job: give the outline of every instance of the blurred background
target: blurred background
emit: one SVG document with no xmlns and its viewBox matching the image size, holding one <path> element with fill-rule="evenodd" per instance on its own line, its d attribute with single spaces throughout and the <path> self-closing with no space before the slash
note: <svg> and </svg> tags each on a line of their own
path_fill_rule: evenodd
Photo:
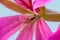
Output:
<svg viewBox="0 0 60 40">
<path fill-rule="evenodd" d="M 13 11 L 5 7 L 4 5 L 0 4 L 0 17 L 4 17 L 8 16 L 19 15 L 19 13 Z M 52 0 L 52 2 L 46 5 L 46 8 L 54 10 L 58 12 L 60 12 L 60 4 L 59 6 L 60 0 Z M 46 21 L 46 22 L 52 31 L 55 32 L 57 29 L 60 22 L 52 22 Z M 9 38 L 9 40 L 15 40 L 17 36 L 19 33 L 19 31 L 16 32 L 16 33 Z M 11 0 L 11 1 L 15 2 L 12 0 Z M 52 24 L 53 24 L 53 25 L 52 26 Z"/>
</svg>

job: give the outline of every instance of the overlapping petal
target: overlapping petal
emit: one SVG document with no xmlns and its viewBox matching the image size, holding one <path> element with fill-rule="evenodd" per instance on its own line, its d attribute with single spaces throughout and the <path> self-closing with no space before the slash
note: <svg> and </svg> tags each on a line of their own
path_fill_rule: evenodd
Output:
<svg viewBox="0 0 60 40">
<path fill-rule="evenodd" d="M 0 37 L 2 40 L 7 39 L 17 31 L 18 31 L 18 28 L 19 30 L 22 26 L 22 24 L 23 26 L 27 18 L 27 16 L 25 15 L 15 15 L 17 16 L 12 16 L 1 18 L 0 19 Z"/>
<path fill-rule="evenodd" d="M 45 6 L 45 5 L 51 1 L 52 0 L 15 0 L 18 4 L 24 8 L 27 8 L 31 10 L 36 9 L 39 7 Z"/>
</svg>

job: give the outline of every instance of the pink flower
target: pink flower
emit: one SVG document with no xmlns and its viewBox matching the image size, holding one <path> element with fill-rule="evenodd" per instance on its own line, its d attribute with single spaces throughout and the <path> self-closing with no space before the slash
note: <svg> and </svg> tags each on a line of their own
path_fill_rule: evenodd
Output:
<svg viewBox="0 0 60 40">
<path fill-rule="evenodd" d="M 44 18 L 39 18 L 41 19 L 36 21 L 38 22 L 33 22 L 25 27 L 21 32 L 17 38 L 16 40 L 32 40 L 33 36 L 32 38 L 33 34 L 33 29 L 35 30 L 36 40 L 47 40 L 48 38 L 52 33 L 51 31 L 43 19 Z M 49 2 L 52 0 L 14 0 L 18 3 L 17 4 L 26 9 L 28 9 L 34 12 L 35 12 L 39 13 L 38 8 L 44 6 Z M 35 27 L 34 24 L 35 26 L 36 25 L 36 29 Z M 27 28 L 27 26 L 28 26 L 28 27 Z M 35 24 L 35 23 L 36 23 L 36 24 Z M 35 28 L 35 29 L 34 29 L 34 28 Z"/>
<path fill-rule="evenodd" d="M 16 15 L 16 16 L 12 16 L 12 17 L 5 17 L 5 18 L 0 18 L 0 29 L 1 29 L 1 33 L 0 34 L 2 34 L 0 35 L 1 40 L 8 40 L 9 37 L 14 34 L 17 31 L 22 27 L 24 28 L 22 29 L 21 33 L 19 34 L 16 40 L 32 40 L 33 37 L 33 33 L 35 31 L 36 40 L 48 40 L 49 36 L 51 36 L 52 33 L 48 26 L 45 22 L 43 18 L 39 18 L 39 20 L 36 20 L 36 17 L 32 18 L 32 19 L 28 16 L 27 15 L 21 15 L 21 16 Z M 36 13 L 38 13 L 39 14 L 39 11 L 38 11 L 39 9 L 38 8 L 46 5 L 48 2 L 50 2 L 51 0 L 15 0 L 17 4 L 26 9 L 28 9 Z M 23 27 L 26 22 L 30 22 L 30 23 L 27 23 L 27 25 L 25 27 Z M 28 21 L 28 19 L 31 19 L 30 21 Z M 5 22 L 3 23 L 3 22 Z M 32 21 L 31 20 L 32 20 Z M 31 22 L 30 21 L 31 21 Z"/>
</svg>

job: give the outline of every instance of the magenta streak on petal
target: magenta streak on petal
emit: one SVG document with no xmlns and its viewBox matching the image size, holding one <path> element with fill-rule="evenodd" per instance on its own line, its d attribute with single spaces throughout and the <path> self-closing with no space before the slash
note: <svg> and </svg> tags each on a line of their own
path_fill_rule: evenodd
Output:
<svg viewBox="0 0 60 40">
<path fill-rule="evenodd" d="M 25 5 L 27 6 L 25 7 L 27 7 L 31 10 L 33 11 L 33 9 L 32 5 L 31 0 L 23 0 Z M 22 0 L 20 0 L 20 1 L 21 1 Z"/>
<path fill-rule="evenodd" d="M 16 40 L 32 40 L 34 27 L 34 25 L 33 27 L 34 23 L 30 23 L 32 24 L 27 25 L 21 32 L 17 38 Z"/>
<path fill-rule="evenodd" d="M 51 37 L 52 32 L 51 31 L 47 25 L 42 18 L 37 22 L 36 36 L 36 40 L 47 40 L 50 35 Z M 40 34 L 39 32 L 40 30 Z"/>
<path fill-rule="evenodd" d="M 35 31 L 36 36 L 36 40 L 42 40 L 43 38 L 38 27 L 38 24 L 36 24 L 36 31 L 35 29 L 36 33 Z"/>
<path fill-rule="evenodd" d="M 16 21 L 17 18 L 18 20 L 19 15 L 15 16 L 12 16 L 0 18 L 0 29 L 4 28 L 6 26 L 11 24 Z"/>
<path fill-rule="evenodd" d="M 50 36 L 48 40 L 60 40 L 60 24 L 59 27 L 57 31 L 53 34 Z"/>
<path fill-rule="evenodd" d="M 41 18 L 41 25 L 44 27 L 42 27 L 46 33 L 46 37 L 50 37 L 48 36 L 52 34 L 52 32 L 47 24 L 44 20 L 45 19 Z"/>
<path fill-rule="evenodd" d="M 15 0 L 17 4 L 24 8 L 28 8 L 25 6 L 25 4 L 18 0 Z"/>
<path fill-rule="evenodd" d="M 22 7 L 28 9 L 33 10 L 32 7 L 32 5 L 31 0 L 15 0 L 17 3 L 18 4 Z"/>
</svg>

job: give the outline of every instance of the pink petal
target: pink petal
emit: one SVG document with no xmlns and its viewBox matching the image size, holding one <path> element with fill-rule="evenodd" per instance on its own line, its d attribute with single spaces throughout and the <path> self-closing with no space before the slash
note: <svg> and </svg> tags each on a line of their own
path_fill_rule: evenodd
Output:
<svg viewBox="0 0 60 40">
<path fill-rule="evenodd" d="M 22 7 L 28 9 L 32 10 L 32 5 L 31 0 L 15 0 L 17 3 L 18 4 Z"/>
<path fill-rule="evenodd" d="M 20 29 L 21 25 L 20 23 L 18 26 L 18 23 L 15 27 L 14 25 L 15 28 L 12 29 L 3 36 L 2 35 L 1 40 L 8 40 L 9 36 L 10 37 Z M 13 27 L 13 26 L 12 24 L 11 27 Z M 4 30 L 4 32 L 5 32 L 5 31 Z M 1 32 L 1 34 L 2 34 L 2 33 Z"/>
<path fill-rule="evenodd" d="M 20 15 L 12 16 L 0 18 L 0 29 L 4 28 L 4 27 L 9 25 L 15 22 L 20 22 L 21 23 L 25 22 L 28 17 L 27 15 L 22 15 L 24 14 Z"/>
<path fill-rule="evenodd" d="M 38 12 L 37 8 L 40 7 L 44 6 L 52 0 L 15 0 L 17 4 L 24 8 L 28 9 L 35 12 Z"/>
<path fill-rule="evenodd" d="M 50 36 L 48 40 L 60 40 L 60 24 L 59 27 L 57 31 L 51 36 Z"/>
<path fill-rule="evenodd" d="M 19 15 L 15 16 L 12 16 L 0 18 L 0 29 L 1 29 L 6 26 L 11 24 L 17 20 L 19 16 Z"/>
<path fill-rule="evenodd" d="M 48 26 L 42 18 L 37 22 L 36 31 L 36 40 L 47 40 L 48 38 L 52 33 Z"/>
<path fill-rule="evenodd" d="M 50 0 L 34 0 L 32 1 L 33 7 L 33 9 L 37 9 L 36 8 L 44 6 L 50 2 L 52 1 Z"/>
<path fill-rule="evenodd" d="M 32 40 L 34 27 L 33 28 L 34 23 L 30 23 L 32 24 L 27 25 L 21 32 L 17 38 L 16 40 Z"/>
<path fill-rule="evenodd" d="M 0 31 L 0 38 L 3 39 L 7 39 L 18 30 L 21 26 L 21 24 L 25 22 L 27 18 L 26 17 L 28 16 L 24 15 L 26 16 L 22 15 L 20 15 L 24 17 L 21 17 L 18 15 L 15 16 L 5 17 L 6 18 L 1 18 L 0 23 L 1 26 L 0 27 L 1 28 Z M 22 22 L 22 20 L 23 20 L 23 21 Z M 4 23 L 3 24 L 3 22 L 4 22 Z M 6 24 L 5 25 L 5 23 L 6 23 Z M 3 27 L 3 25 L 4 25 L 4 26 Z M 14 30 L 15 30 L 15 31 L 14 32 Z"/>
</svg>

